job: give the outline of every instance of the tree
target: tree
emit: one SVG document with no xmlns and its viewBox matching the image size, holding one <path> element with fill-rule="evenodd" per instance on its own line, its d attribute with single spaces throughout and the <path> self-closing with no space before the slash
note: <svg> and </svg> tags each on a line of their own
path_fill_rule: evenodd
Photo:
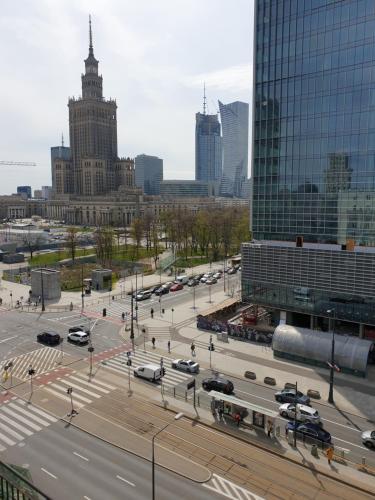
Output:
<svg viewBox="0 0 375 500">
<path fill-rule="evenodd" d="M 135 256 L 138 257 L 139 252 L 139 248 L 141 244 L 143 233 L 143 221 L 139 218 L 135 218 L 132 223 L 131 228 L 131 236 L 134 242 L 135 242 L 136 248 Z"/>
<path fill-rule="evenodd" d="M 78 243 L 78 229 L 75 227 L 69 227 L 67 230 L 66 243 L 66 247 L 73 262 L 75 261 L 76 251 Z"/>
<path fill-rule="evenodd" d="M 42 240 L 40 236 L 38 235 L 33 235 L 31 231 L 28 231 L 23 237 L 23 242 L 24 244 L 27 248 L 30 254 L 30 260 L 34 259 L 33 258 L 33 253 L 38 250 L 39 250 Z"/>
<path fill-rule="evenodd" d="M 103 264 L 109 266 L 112 262 L 113 255 L 114 233 L 113 229 L 109 227 L 99 227 L 95 232 L 94 236 L 95 242 L 95 248 L 98 260 Z"/>
</svg>

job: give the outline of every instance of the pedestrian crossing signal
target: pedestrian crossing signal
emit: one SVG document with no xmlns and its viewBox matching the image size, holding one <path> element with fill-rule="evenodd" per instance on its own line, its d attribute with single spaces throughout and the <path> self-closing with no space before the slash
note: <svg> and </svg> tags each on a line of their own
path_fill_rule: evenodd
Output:
<svg viewBox="0 0 375 500">
<path fill-rule="evenodd" d="M 131 358 L 128 358 L 127 362 L 127 366 L 132 366 L 132 362 Z"/>
<path fill-rule="evenodd" d="M 164 376 L 166 374 L 166 370 L 164 366 L 163 368 L 162 366 L 161 371 L 162 376 Z"/>
<path fill-rule="evenodd" d="M 209 352 L 210 351 L 214 351 L 215 349 L 213 342 L 212 341 L 208 347 Z"/>
</svg>

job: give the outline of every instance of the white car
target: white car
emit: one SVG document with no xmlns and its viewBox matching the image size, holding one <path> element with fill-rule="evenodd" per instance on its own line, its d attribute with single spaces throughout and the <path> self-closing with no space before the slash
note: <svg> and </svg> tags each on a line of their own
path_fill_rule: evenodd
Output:
<svg viewBox="0 0 375 500">
<path fill-rule="evenodd" d="M 297 404 L 297 422 L 310 422 L 315 424 L 319 424 L 321 420 L 318 411 L 313 408 L 312 407 L 300 404 Z M 284 403 L 279 408 L 279 413 L 282 417 L 287 418 L 294 419 L 295 415 L 295 403 Z"/>
<path fill-rule="evenodd" d="M 172 368 L 190 373 L 198 373 L 199 371 L 199 364 L 192 360 L 178 359 L 174 360 L 173 360 L 171 364 Z"/>
<path fill-rule="evenodd" d="M 218 272 L 214 274 L 213 277 L 213 278 L 217 279 L 221 279 L 222 275 L 220 272 Z"/>
<path fill-rule="evenodd" d="M 70 342 L 78 344 L 84 344 L 88 343 L 90 337 L 89 336 L 86 332 L 80 331 L 75 331 L 77 332 L 72 332 L 68 334 L 67 339 Z"/>
<path fill-rule="evenodd" d="M 205 274 L 204 274 L 202 278 L 200 280 L 201 283 L 206 283 L 207 280 L 211 277 L 211 273 L 207 273 Z"/>
</svg>

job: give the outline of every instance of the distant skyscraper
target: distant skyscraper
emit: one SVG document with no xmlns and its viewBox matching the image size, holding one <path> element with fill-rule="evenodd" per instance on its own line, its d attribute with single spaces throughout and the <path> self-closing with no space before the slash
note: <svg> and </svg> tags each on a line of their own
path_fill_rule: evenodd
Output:
<svg viewBox="0 0 375 500">
<path fill-rule="evenodd" d="M 221 128 L 217 115 L 210 115 L 206 114 L 206 97 L 204 91 L 203 114 L 199 112 L 196 115 L 195 144 L 195 179 L 203 181 L 217 181 L 221 179 L 222 171 L 222 147 Z"/>
<path fill-rule="evenodd" d="M 163 160 L 155 156 L 151 156 L 142 154 L 135 157 L 135 182 L 136 186 L 142 188 L 145 194 L 152 195 L 160 195 L 160 184 L 163 179 Z"/>
<path fill-rule="evenodd" d="M 20 194 L 22 197 L 27 198 L 31 198 L 32 193 L 31 188 L 31 186 L 17 186 L 17 194 Z"/>
<path fill-rule="evenodd" d="M 221 195 L 241 197 L 243 183 L 247 180 L 248 174 L 248 142 L 249 104 L 238 101 L 226 104 L 219 101 L 223 140 L 223 165 Z"/>
</svg>

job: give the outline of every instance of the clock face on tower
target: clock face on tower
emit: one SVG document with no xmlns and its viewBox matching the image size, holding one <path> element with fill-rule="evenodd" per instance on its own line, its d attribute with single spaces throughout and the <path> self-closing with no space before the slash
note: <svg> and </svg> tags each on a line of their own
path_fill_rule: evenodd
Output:
<svg viewBox="0 0 375 500">
<path fill-rule="evenodd" d="M 97 72 L 97 68 L 95 66 L 91 66 L 91 65 L 87 67 L 87 73 L 92 73 L 96 74 Z"/>
</svg>

